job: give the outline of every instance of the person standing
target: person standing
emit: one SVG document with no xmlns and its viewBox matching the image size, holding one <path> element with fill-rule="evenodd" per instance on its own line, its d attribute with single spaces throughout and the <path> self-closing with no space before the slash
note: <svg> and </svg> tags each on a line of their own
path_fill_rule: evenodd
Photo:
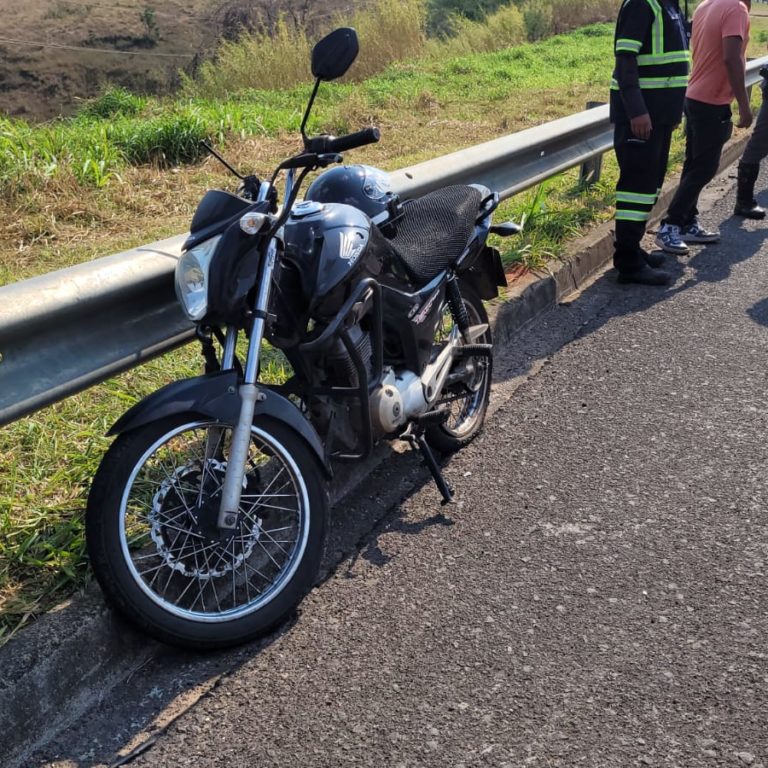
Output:
<svg viewBox="0 0 768 768">
<path fill-rule="evenodd" d="M 614 129 L 614 146 L 620 173 L 616 189 L 615 239 L 614 262 L 620 282 L 653 285 L 667 285 L 671 279 L 668 273 L 658 268 L 663 264 L 663 255 L 646 253 L 641 246 L 647 220 L 660 192 L 666 172 L 672 132 L 681 119 L 689 69 L 688 37 L 677 0 L 624 0 L 619 11 L 614 42 L 615 66 L 611 87 L 610 114 Z"/>
<path fill-rule="evenodd" d="M 739 111 L 738 128 L 748 128 L 753 120 L 745 83 L 746 49 L 749 37 L 749 11 L 752 0 L 704 0 L 694 12 L 692 39 L 693 69 L 686 93 L 684 110 L 686 119 L 686 155 L 679 187 L 671 202 L 663 223 L 657 234 L 656 242 L 664 251 L 675 254 L 687 254 L 689 243 L 709 243 L 719 241 L 719 233 L 706 230 L 699 224 L 697 205 L 700 192 L 716 175 L 723 147 L 733 130 L 731 103 L 735 98 Z"/>
</svg>

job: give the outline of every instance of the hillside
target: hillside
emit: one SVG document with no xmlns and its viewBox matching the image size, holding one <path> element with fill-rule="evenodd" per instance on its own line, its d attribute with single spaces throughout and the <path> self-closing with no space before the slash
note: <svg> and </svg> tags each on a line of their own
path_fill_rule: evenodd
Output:
<svg viewBox="0 0 768 768">
<path fill-rule="evenodd" d="M 310 26 L 350 7 L 350 0 L 181 0 L 167 0 L 156 4 L 149 0 L 27 0 L 18 3 L 2 2 L 3 24 L 0 33 L 0 113 L 36 120 L 72 113 L 83 99 L 96 95 L 107 83 L 120 85 L 140 93 L 165 93 L 175 83 L 179 69 L 189 69 L 223 37 L 231 37 L 244 25 L 272 24 L 281 12 Z"/>
</svg>

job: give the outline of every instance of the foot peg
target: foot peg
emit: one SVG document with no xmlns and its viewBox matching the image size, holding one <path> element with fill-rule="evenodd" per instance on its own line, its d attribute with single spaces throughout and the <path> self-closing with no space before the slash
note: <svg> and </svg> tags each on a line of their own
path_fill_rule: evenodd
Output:
<svg viewBox="0 0 768 768">
<path fill-rule="evenodd" d="M 414 449 L 419 448 L 425 463 L 432 475 L 436 485 L 443 498 L 442 505 L 452 502 L 454 491 L 444 478 L 440 467 L 434 455 L 423 434 L 419 433 L 415 434 L 409 431 L 402 436 Z"/>
</svg>

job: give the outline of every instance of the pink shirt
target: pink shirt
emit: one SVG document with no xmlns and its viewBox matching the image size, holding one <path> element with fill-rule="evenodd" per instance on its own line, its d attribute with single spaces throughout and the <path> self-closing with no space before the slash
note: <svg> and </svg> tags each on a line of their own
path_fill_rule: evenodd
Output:
<svg viewBox="0 0 768 768">
<path fill-rule="evenodd" d="M 742 41 L 742 58 L 746 64 L 745 53 L 749 38 L 750 21 L 748 7 L 740 0 L 705 0 L 697 8 L 693 16 L 692 51 L 693 67 L 686 93 L 688 98 L 714 105 L 727 105 L 733 101 L 734 95 L 730 85 L 723 57 L 723 37 L 740 37 Z"/>
</svg>

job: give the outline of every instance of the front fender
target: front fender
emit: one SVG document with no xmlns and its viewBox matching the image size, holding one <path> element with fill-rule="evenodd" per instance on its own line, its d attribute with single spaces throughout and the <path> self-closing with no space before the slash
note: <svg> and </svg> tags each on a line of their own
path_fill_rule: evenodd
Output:
<svg viewBox="0 0 768 768">
<path fill-rule="evenodd" d="M 235 370 L 226 370 L 170 383 L 143 399 L 122 415 L 109 431 L 108 435 L 118 435 L 170 416 L 183 413 L 202 418 L 213 419 L 224 424 L 234 426 L 238 419 L 241 403 L 238 389 L 241 383 Z M 332 476 L 322 441 L 314 428 L 290 400 L 263 386 L 259 388 L 265 399 L 256 403 L 255 416 L 261 415 L 276 419 L 296 431 L 316 454 L 327 475 Z"/>
</svg>

